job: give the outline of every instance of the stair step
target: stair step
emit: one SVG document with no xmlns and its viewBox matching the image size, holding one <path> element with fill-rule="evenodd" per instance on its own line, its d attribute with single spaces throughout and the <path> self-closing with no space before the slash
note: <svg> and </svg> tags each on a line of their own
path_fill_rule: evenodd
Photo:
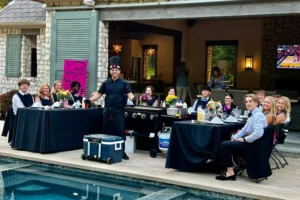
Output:
<svg viewBox="0 0 300 200">
<path fill-rule="evenodd" d="M 30 166 L 32 165 L 30 164 L 14 163 L 12 163 L 10 164 L 1 165 L 0 168 L 0 172 L 11 170 Z"/>
<path fill-rule="evenodd" d="M 164 189 L 157 192 L 152 193 L 143 197 L 136 199 L 139 200 L 151 200 L 155 199 L 160 200 L 169 200 L 180 197 L 181 196 L 187 193 L 184 191 L 174 189 L 170 188 L 166 188 L 168 189 Z"/>
</svg>

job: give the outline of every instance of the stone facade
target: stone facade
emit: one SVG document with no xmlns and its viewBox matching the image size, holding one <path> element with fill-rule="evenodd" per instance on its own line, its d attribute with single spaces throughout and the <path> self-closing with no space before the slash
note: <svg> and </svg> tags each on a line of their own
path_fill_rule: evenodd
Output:
<svg viewBox="0 0 300 200">
<path fill-rule="evenodd" d="M 279 44 L 284 45 L 300 45 L 300 16 L 288 16 L 284 17 L 280 17 L 264 18 L 264 34 L 262 44 L 262 48 L 261 77 L 260 82 L 261 88 L 268 89 L 275 89 L 279 88 L 278 83 L 286 83 L 286 89 L 297 89 L 299 82 L 296 81 L 300 79 L 300 70 L 276 69 L 277 57 L 277 47 Z"/>
<path fill-rule="evenodd" d="M 6 93 L 7 92 L 13 89 L 18 89 L 17 83 L 21 78 L 25 78 L 29 80 L 31 83 L 31 89 L 32 93 L 36 93 L 36 92 L 38 88 L 38 80 L 34 77 L 29 76 L 31 75 L 30 66 L 28 66 L 29 60 L 28 58 L 31 57 L 29 53 L 29 50 L 31 50 L 31 40 L 28 38 L 24 36 L 22 37 L 21 62 L 21 77 L 7 77 L 5 76 L 6 56 L 6 39 L 8 34 L 20 34 L 22 30 L 18 29 L 0 29 L 0 83 L 0 94 Z"/>
<path fill-rule="evenodd" d="M 0 29 L 0 86 L 0 94 L 5 93 L 13 89 L 18 89 L 17 81 L 24 78 L 30 81 L 30 93 L 35 94 L 37 93 L 41 84 L 45 83 L 49 83 L 50 79 L 50 46 L 51 18 L 48 18 L 47 23 L 48 24 L 46 28 L 41 28 L 40 33 L 37 37 L 37 42 L 36 46 L 37 52 L 37 77 L 31 77 L 31 36 L 22 36 L 21 51 L 21 77 L 5 77 L 6 53 L 6 38 L 8 34 L 21 34 L 21 29 Z"/>
<path fill-rule="evenodd" d="M 98 71 L 97 78 L 98 76 L 97 88 L 97 90 L 106 79 L 107 79 L 108 75 L 108 70 L 109 60 L 108 56 L 109 38 L 109 23 L 107 22 L 99 21 L 99 29 L 98 48 Z M 104 97 L 100 98 L 101 104 L 102 104 Z"/>
<path fill-rule="evenodd" d="M 22 76 L 27 77 L 31 77 L 31 56 L 32 40 L 30 36 L 22 36 L 22 41 L 21 48 L 22 46 L 21 55 L 21 66 Z"/>
</svg>

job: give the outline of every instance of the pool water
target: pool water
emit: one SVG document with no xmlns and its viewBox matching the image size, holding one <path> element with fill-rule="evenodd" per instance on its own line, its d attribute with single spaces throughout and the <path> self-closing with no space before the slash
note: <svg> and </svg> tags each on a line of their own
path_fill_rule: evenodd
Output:
<svg viewBox="0 0 300 200">
<path fill-rule="evenodd" d="M 13 160 L 9 158 L 0 157 L 0 199 L 9 200 L 93 200 L 133 200 L 137 199 L 144 200 L 152 199 L 159 200 L 167 200 L 171 199 L 182 200 L 195 200 L 208 199 L 208 200 L 247 199 L 242 197 L 237 197 L 204 191 L 197 191 L 193 189 L 176 187 L 171 185 L 168 185 L 125 177 L 81 170 L 38 163 L 20 160 Z"/>
</svg>

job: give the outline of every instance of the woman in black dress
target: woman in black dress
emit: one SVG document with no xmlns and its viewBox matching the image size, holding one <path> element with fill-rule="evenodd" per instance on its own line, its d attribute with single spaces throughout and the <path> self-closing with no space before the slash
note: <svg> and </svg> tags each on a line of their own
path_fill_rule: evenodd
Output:
<svg viewBox="0 0 300 200">
<path fill-rule="evenodd" d="M 43 106 L 51 106 L 54 102 L 53 98 L 52 98 L 50 86 L 47 84 L 43 84 L 40 88 L 38 97 L 40 102 Z"/>
<path fill-rule="evenodd" d="M 53 84 L 51 92 L 54 102 L 57 102 L 58 101 L 57 97 L 57 93 L 63 88 L 62 82 L 60 80 L 56 80 Z"/>
<path fill-rule="evenodd" d="M 234 110 L 237 106 L 233 104 L 233 99 L 234 99 L 232 94 L 226 94 L 225 97 L 224 103 L 222 107 L 223 107 L 223 113 L 229 115 L 231 115 L 232 110 Z"/>
<path fill-rule="evenodd" d="M 147 86 L 145 89 L 145 93 L 148 97 L 149 98 L 147 102 L 145 102 L 146 106 L 151 106 L 156 107 L 158 106 L 158 102 L 155 95 L 155 91 L 153 87 L 151 86 Z"/>
</svg>

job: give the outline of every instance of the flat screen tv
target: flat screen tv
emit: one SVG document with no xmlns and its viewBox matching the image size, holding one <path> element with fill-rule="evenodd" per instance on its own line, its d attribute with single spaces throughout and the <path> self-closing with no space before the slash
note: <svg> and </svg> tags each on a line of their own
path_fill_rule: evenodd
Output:
<svg viewBox="0 0 300 200">
<path fill-rule="evenodd" d="M 300 69 L 300 45 L 278 45 L 277 52 L 277 68 L 280 69 Z"/>
</svg>

